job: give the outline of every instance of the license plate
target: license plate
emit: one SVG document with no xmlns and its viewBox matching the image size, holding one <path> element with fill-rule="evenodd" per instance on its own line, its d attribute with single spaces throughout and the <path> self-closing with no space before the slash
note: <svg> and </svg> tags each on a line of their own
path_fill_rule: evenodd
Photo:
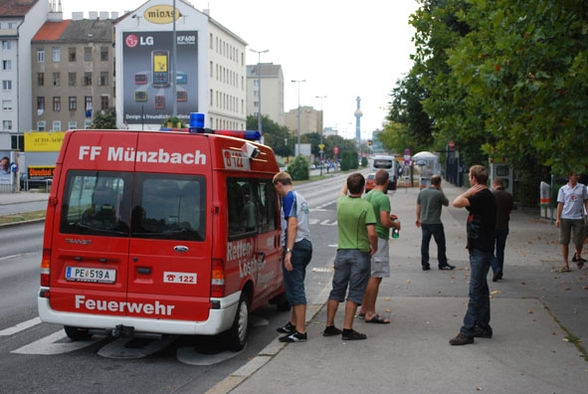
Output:
<svg viewBox="0 0 588 394">
<path fill-rule="evenodd" d="M 66 269 L 66 280 L 71 281 L 93 282 L 98 283 L 114 283 L 116 280 L 116 269 L 86 268 L 88 267 L 69 267 L 69 265 Z"/>
</svg>

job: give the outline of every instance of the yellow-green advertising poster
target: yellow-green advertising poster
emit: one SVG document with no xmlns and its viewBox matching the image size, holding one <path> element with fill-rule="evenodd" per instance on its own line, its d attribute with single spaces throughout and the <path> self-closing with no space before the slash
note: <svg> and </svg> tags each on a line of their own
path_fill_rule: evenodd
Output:
<svg viewBox="0 0 588 394">
<path fill-rule="evenodd" d="M 53 152 L 60 151 L 62 143 L 64 138 L 65 132 L 24 132 L 24 144 L 25 152 Z"/>
</svg>

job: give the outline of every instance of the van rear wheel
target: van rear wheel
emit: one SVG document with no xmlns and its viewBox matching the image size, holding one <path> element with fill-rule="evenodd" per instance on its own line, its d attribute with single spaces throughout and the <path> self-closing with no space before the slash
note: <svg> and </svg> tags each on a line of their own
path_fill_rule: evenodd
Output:
<svg viewBox="0 0 588 394">
<path fill-rule="evenodd" d="M 69 326 L 65 326 L 64 329 L 67 336 L 73 341 L 89 339 L 91 336 L 88 329 L 76 327 Z"/>
<path fill-rule="evenodd" d="M 247 340 L 248 331 L 249 309 L 249 301 L 246 294 L 242 292 L 239 302 L 234 321 L 232 326 L 227 333 L 230 349 L 234 351 L 238 351 L 244 348 Z"/>
</svg>

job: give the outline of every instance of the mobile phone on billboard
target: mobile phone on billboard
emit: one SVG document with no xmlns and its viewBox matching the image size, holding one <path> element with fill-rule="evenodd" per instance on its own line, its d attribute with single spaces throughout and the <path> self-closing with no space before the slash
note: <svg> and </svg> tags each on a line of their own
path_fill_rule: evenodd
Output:
<svg viewBox="0 0 588 394">
<path fill-rule="evenodd" d="M 144 73 L 135 73 L 135 84 L 141 85 L 142 84 L 147 84 L 147 75 Z"/>
<path fill-rule="evenodd" d="M 178 102 L 186 102 L 187 100 L 187 91 L 183 90 L 181 91 L 177 91 L 176 94 L 177 97 L 176 98 Z"/>
<path fill-rule="evenodd" d="M 153 50 L 152 53 L 152 69 L 153 77 L 152 86 L 158 88 L 162 88 L 170 86 L 169 69 L 169 51 L 165 50 Z"/>
<path fill-rule="evenodd" d="M 154 107 L 157 109 L 164 109 L 165 107 L 165 97 L 161 95 L 156 95 L 154 99 Z"/>
<path fill-rule="evenodd" d="M 135 101 L 138 102 L 147 102 L 148 99 L 148 95 L 146 91 L 135 91 Z"/>
</svg>

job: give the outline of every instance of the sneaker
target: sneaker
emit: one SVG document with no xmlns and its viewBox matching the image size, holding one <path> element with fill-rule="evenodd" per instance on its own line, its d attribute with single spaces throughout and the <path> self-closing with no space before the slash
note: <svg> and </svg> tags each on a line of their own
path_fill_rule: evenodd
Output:
<svg viewBox="0 0 588 394">
<path fill-rule="evenodd" d="M 442 265 L 438 267 L 440 271 L 441 270 L 451 270 L 455 269 L 455 266 L 448 264 L 444 264 L 446 265 Z"/>
<path fill-rule="evenodd" d="M 276 329 L 276 330 L 278 333 L 289 334 L 296 332 L 296 327 L 289 322 L 284 325 Z"/>
<path fill-rule="evenodd" d="M 352 329 L 346 330 L 348 329 L 344 329 L 342 333 L 342 340 L 362 340 L 367 339 L 367 336 Z"/>
<path fill-rule="evenodd" d="M 502 279 L 503 275 L 502 271 L 498 271 L 494 273 L 492 278 L 492 282 L 495 282 Z"/>
<path fill-rule="evenodd" d="M 474 337 L 485 338 L 492 338 L 493 333 L 491 328 L 484 329 L 478 326 L 477 325 L 474 329 Z"/>
<path fill-rule="evenodd" d="M 287 343 L 296 342 L 303 342 L 307 340 L 307 334 L 305 333 L 303 334 L 296 331 L 293 333 L 279 338 L 280 343 L 281 342 Z"/>
<path fill-rule="evenodd" d="M 449 341 L 450 345 L 455 346 L 459 346 L 463 345 L 472 344 L 474 343 L 474 337 L 467 336 L 461 333 L 460 333 L 454 338 L 453 338 Z"/>
<path fill-rule="evenodd" d="M 334 336 L 341 335 L 342 331 L 334 326 L 334 325 L 330 326 L 327 326 L 323 332 L 323 336 Z"/>
<path fill-rule="evenodd" d="M 423 265 L 422 268 L 423 271 L 427 271 L 430 270 L 430 265 L 426 264 L 428 265 Z"/>
</svg>

